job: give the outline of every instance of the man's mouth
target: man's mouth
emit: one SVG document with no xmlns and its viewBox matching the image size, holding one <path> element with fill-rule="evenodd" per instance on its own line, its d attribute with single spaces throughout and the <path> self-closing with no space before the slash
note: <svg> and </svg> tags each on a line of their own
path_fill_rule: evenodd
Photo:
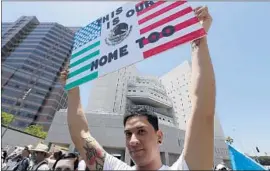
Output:
<svg viewBox="0 0 270 171">
<path fill-rule="evenodd" d="M 129 152 L 131 153 L 136 153 L 144 150 L 142 149 L 137 149 L 139 150 L 133 150 Z"/>
</svg>

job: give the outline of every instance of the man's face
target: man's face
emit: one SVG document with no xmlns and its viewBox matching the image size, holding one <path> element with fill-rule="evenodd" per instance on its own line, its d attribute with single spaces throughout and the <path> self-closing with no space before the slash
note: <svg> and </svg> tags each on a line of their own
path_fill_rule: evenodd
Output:
<svg viewBox="0 0 270 171">
<path fill-rule="evenodd" d="M 24 149 L 22 152 L 22 156 L 24 157 L 28 157 L 30 153 L 29 152 L 27 149 Z"/>
<path fill-rule="evenodd" d="M 152 161 L 155 160 L 156 157 L 160 156 L 159 147 L 159 145 L 158 140 L 162 141 L 162 133 L 159 129 L 159 131 L 155 131 L 153 127 L 148 121 L 146 116 L 133 116 L 128 119 L 125 126 L 126 146 L 128 149 L 131 156 L 135 163 L 139 166 L 144 166 L 148 164 Z"/>
<path fill-rule="evenodd" d="M 55 171 L 69 171 L 74 170 L 74 166 L 75 158 L 69 158 L 67 159 L 62 159 L 58 161 L 55 167 Z"/>
<path fill-rule="evenodd" d="M 40 162 L 44 160 L 45 158 L 46 153 L 37 151 L 33 154 L 35 155 L 35 160 L 38 162 Z"/>
</svg>

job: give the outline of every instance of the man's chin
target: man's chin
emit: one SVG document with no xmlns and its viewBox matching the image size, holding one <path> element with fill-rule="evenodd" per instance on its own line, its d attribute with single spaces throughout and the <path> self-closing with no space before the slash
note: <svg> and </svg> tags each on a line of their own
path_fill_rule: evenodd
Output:
<svg viewBox="0 0 270 171">
<path fill-rule="evenodd" d="M 142 156 L 144 156 L 144 152 L 146 151 L 143 150 L 140 150 L 136 151 L 130 152 L 131 157 L 134 158 L 138 158 Z"/>
</svg>

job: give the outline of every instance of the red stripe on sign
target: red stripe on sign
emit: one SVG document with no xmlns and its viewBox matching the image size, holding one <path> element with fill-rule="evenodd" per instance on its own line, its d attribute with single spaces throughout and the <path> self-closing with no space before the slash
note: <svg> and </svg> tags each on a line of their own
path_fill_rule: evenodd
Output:
<svg viewBox="0 0 270 171">
<path fill-rule="evenodd" d="M 156 7 L 166 2 L 167 1 L 160 1 L 156 2 L 152 5 L 147 8 L 144 9 L 144 10 L 137 12 L 137 16 L 141 15 Z"/>
<path fill-rule="evenodd" d="M 168 22 L 169 22 L 184 15 L 189 13 L 192 12 L 192 8 L 190 7 L 189 7 L 185 9 L 180 11 L 165 18 L 150 25 L 146 27 L 141 29 L 140 32 L 140 34 L 143 34 L 156 28 L 167 23 Z"/>
<path fill-rule="evenodd" d="M 185 21 L 174 26 L 175 30 L 175 32 L 179 31 L 183 29 L 199 22 L 198 18 L 196 17 L 189 19 Z M 143 42 L 144 45 L 148 44 L 148 42 L 149 44 L 148 39 L 144 39 Z M 162 33 L 160 33 L 160 38 L 164 37 L 163 36 Z"/>
<path fill-rule="evenodd" d="M 137 22 L 140 24 L 141 24 L 158 16 L 166 12 L 179 6 L 185 3 L 187 1 L 177 1 L 172 4 L 168 6 L 167 6 L 164 8 L 156 12 L 149 15 L 142 19 Z"/>
<path fill-rule="evenodd" d="M 148 58 L 162 52 L 172 48 L 181 44 L 183 44 L 196 39 L 205 35 L 205 30 L 202 28 L 198 30 L 190 33 L 166 43 L 151 49 L 144 52 L 143 53 L 144 59 Z"/>
<path fill-rule="evenodd" d="M 179 31 L 183 29 L 199 22 L 198 18 L 196 17 L 189 19 L 185 21 L 174 26 L 175 30 L 175 32 Z M 143 42 L 144 45 L 148 44 L 148 42 L 149 44 L 148 39 L 144 39 Z M 163 36 L 162 33 L 160 33 L 160 38 L 164 37 Z"/>
<path fill-rule="evenodd" d="M 197 17 L 196 17 L 189 19 L 183 22 L 176 25 L 175 26 L 175 31 L 178 31 L 190 26 L 199 22 Z"/>
</svg>

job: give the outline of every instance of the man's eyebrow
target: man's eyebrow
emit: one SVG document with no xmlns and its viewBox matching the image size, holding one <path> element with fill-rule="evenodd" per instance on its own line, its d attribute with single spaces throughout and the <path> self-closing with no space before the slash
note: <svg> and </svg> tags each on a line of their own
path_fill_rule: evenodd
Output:
<svg viewBox="0 0 270 171">
<path fill-rule="evenodd" d="M 141 129 L 147 127 L 145 126 L 138 126 L 140 127 L 136 127 L 136 129 Z"/>
<path fill-rule="evenodd" d="M 145 126 L 139 126 L 135 128 L 132 128 L 134 129 L 141 129 L 147 127 Z M 125 129 L 124 132 L 126 133 L 131 131 L 132 129 Z"/>
</svg>

